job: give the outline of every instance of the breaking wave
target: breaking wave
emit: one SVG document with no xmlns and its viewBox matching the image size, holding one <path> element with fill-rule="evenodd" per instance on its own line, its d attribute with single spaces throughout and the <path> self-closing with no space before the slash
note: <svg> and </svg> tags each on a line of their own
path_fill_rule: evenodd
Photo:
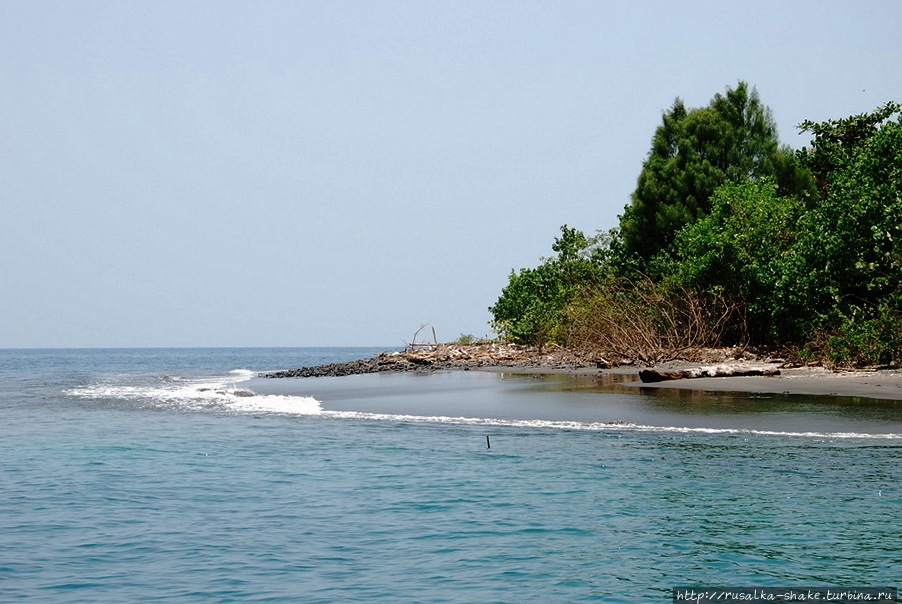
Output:
<svg viewBox="0 0 902 604">
<path fill-rule="evenodd" d="M 321 413 L 322 409 L 320 403 L 314 397 L 282 395 L 259 395 L 240 387 L 241 383 L 254 377 L 255 372 L 238 368 L 225 375 L 202 378 L 188 378 L 168 375 L 147 377 L 139 379 L 132 375 L 115 376 L 81 387 L 72 388 L 66 391 L 68 395 L 80 398 L 111 402 L 124 402 L 143 407 L 165 407 L 191 411 L 215 410 L 242 413 L 266 413 L 308 415 Z"/>
</svg>

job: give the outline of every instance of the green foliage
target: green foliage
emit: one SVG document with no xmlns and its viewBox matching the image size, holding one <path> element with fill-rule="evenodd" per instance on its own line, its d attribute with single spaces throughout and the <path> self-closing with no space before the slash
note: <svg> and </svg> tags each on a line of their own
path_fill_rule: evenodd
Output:
<svg viewBox="0 0 902 604">
<path fill-rule="evenodd" d="M 901 110 L 898 104 L 890 103 L 873 114 L 815 124 L 805 123 L 805 128 L 815 133 L 814 148 L 801 154 L 812 167 L 822 191 L 821 201 L 803 216 L 798 226 L 799 234 L 786 275 L 788 290 L 798 303 L 798 309 L 814 317 L 818 327 L 826 328 L 846 320 L 867 321 L 879 315 L 878 307 L 890 312 L 902 309 L 902 162 L 902 114 L 893 121 L 885 120 Z"/>
<path fill-rule="evenodd" d="M 561 340 L 561 312 L 581 287 L 595 282 L 598 277 L 598 263 L 593 255 L 596 241 L 585 236 L 582 232 L 564 225 L 561 229 L 561 236 L 556 238 L 552 248 L 557 254 L 555 258 L 546 259 L 536 268 L 527 268 L 511 272 L 508 283 L 502 290 L 501 296 L 489 310 L 493 316 L 493 328 L 500 335 L 518 343 L 530 345 L 540 345 Z"/>
<path fill-rule="evenodd" d="M 844 366 L 902 364 L 902 104 L 889 103 L 874 112 L 821 123 L 806 122 L 800 127 L 814 134 L 811 147 L 793 155 L 778 148 L 769 112 L 743 83 L 714 98 L 708 108 L 689 111 L 678 100 L 656 133 L 631 203 L 621 217 L 620 227 L 604 237 L 589 238 L 565 225 L 552 247 L 558 255 L 533 268 L 514 272 L 492 310 L 498 334 L 521 343 L 540 345 L 551 341 L 642 360 L 670 358 L 687 347 L 731 344 L 804 345 L 798 356 Z"/>
<path fill-rule="evenodd" d="M 860 313 L 847 319 L 840 327 L 826 337 L 826 341 L 822 343 L 824 359 L 833 366 L 849 367 L 865 365 L 895 365 L 902 364 L 902 314 L 898 310 L 882 306 L 874 316 L 863 318 Z"/>
<path fill-rule="evenodd" d="M 751 338 L 758 341 L 800 342 L 824 332 L 817 347 L 828 361 L 836 363 L 887 363 L 897 342 L 894 332 L 901 325 L 896 318 L 902 307 L 902 129 L 902 120 L 887 121 L 900 107 L 891 103 L 874 113 L 818 124 L 806 123 L 804 127 L 816 133 L 812 148 L 799 152 L 804 162 L 812 167 L 820 187 L 818 200 L 780 197 L 772 181 L 722 186 L 712 198 L 711 213 L 678 233 L 676 245 L 677 267 L 674 279 L 699 291 L 719 289 L 744 306 Z"/>
<path fill-rule="evenodd" d="M 728 89 L 725 95 L 717 94 L 706 108 L 687 110 L 681 100 L 677 99 L 653 137 L 651 150 L 640 173 L 631 203 L 620 217 L 620 228 L 625 253 L 647 261 L 669 246 L 679 229 L 705 215 L 710 210 L 710 198 L 716 188 L 725 183 L 738 183 L 769 176 L 775 178 L 781 193 L 805 196 L 812 190 L 811 178 L 788 148 L 779 148 L 776 128 L 770 110 L 762 104 L 755 90 L 742 81 L 734 89 Z"/>
<path fill-rule="evenodd" d="M 504 287 L 498 301 L 489 309 L 494 318 L 492 325 L 494 330 L 501 336 L 520 344 L 539 345 L 553 340 L 559 321 L 559 312 L 565 303 L 565 294 L 554 272 L 545 264 L 533 269 L 523 268 L 519 273 L 512 271 L 510 276 L 508 285 Z"/>
<path fill-rule="evenodd" d="M 763 181 L 724 185 L 713 194 L 711 213 L 678 232 L 675 248 L 677 259 L 673 280 L 696 291 L 721 291 L 744 310 L 743 319 L 748 337 L 755 340 L 778 338 L 786 333 L 787 323 L 795 320 L 795 308 L 786 308 L 784 290 L 787 257 L 797 237 L 797 223 L 805 208 L 798 199 L 778 196 L 774 180 Z"/>
<path fill-rule="evenodd" d="M 801 130 L 810 132 L 814 135 L 811 148 L 804 148 L 798 153 L 804 164 L 810 168 L 821 191 L 826 192 L 833 172 L 848 164 L 851 157 L 857 150 L 869 145 L 869 140 L 879 133 L 880 125 L 902 109 L 902 105 L 895 102 L 889 102 L 872 113 L 859 114 L 845 119 L 829 120 L 818 124 L 807 119 L 799 126 Z"/>
<path fill-rule="evenodd" d="M 475 335 L 471 334 L 464 334 L 462 333 L 454 343 L 461 345 L 471 345 L 476 343 L 480 340 Z"/>
</svg>

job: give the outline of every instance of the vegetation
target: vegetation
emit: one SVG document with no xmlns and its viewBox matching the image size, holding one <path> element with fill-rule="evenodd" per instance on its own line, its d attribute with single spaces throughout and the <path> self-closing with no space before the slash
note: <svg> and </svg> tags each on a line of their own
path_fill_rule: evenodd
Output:
<svg viewBox="0 0 902 604">
<path fill-rule="evenodd" d="M 575 348 L 594 351 L 611 363 L 633 358 L 647 364 L 679 357 L 694 349 L 719 345 L 731 328 L 736 309 L 724 297 L 717 294 L 704 294 L 667 283 L 656 283 L 647 278 L 634 281 L 612 278 L 600 286 L 587 288 L 565 310 L 565 323 L 569 330 L 566 343 Z"/>
<path fill-rule="evenodd" d="M 778 144 L 769 111 L 743 82 L 724 96 L 716 95 L 708 107 L 688 112 L 678 100 L 656 132 L 630 204 L 621 216 L 619 229 L 593 238 L 564 225 L 552 248 L 558 254 L 534 268 L 512 273 L 492 311 L 498 335 L 522 344 L 560 343 L 614 357 L 653 361 L 681 356 L 688 348 L 721 345 L 756 345 L 789 347 L 805 358 L 839 365 L 902 364 L 902 106 L 891 102 L 871 113 L 821 123 L 805 122 L 800 127 L 814 136 L 810 147 L 793 153 Z"/>
<path fill-rule="evenodd" d="M 762 104 L 755 90 L 740 82 L 735 89 L 728 89 L 725 95 L 716 94 L 707 107 L 688 110 L 678 97 L 652 138 L 652 147 L 640 173 L 631 203 L 620 218 L 620 231 L 625 252 L 646 262 L 670 245 L 679 229 L 706 214 L 710 208 L 710 199 L 716 188 L 726 183 L 742 183 L 772 176 L 779 185 L 781 194 L 797 195 L 814 192 L 811 177 L 800 165 L 791 150 L 778 144 L 776 127 L 769 109 Z"/>
<path fill-rule="evenodd" d="M 462 346 L 473 346 L 491 343 L 491 341 L 488 336 L 478 337 L 473 334 L 467 333 L 461 333 L 458 338 L 450 343 L 452 344 Z"/>
<path fill-rule="evenodd" d="M 564 310 L 581 289 L 598 284 L 601 274 L 598 269 L 603 265 L 596 256 L 597 239 L 589 239 L 581 232 L 564 225 L 561 229 L 561 236 L 555 239 L 552 249 L 558 253 L 556 257 L 546 259 L 537 267 L 532 269 L 526 268 L 511 273 L 508 285 L 504 287 L 498 301 L 489 309 L 494 318 L 491 326 L 501 336 L 521 344 L 541 346 L 549 342 L 557 342 L 563 339 Z"/>
</svg>

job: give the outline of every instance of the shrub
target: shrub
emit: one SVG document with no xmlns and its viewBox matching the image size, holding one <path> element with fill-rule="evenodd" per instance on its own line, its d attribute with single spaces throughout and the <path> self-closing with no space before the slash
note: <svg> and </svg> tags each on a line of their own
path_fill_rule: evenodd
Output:
<svg viewBox="0 0 902 604">
<path fill-rule="evenodd" d="M 738 306 L 730 303 L 719 293 L 699 294 L 682 287 L 645 280 L 638 282 L 611 279 L 603 286 L 585 291 L 566 311 L 566 323 L 568 330 L 568 343 L 575 348 L 590 350 L 611 360 L 633 359 L 645 363 L 654 363 L 679 358 L 692 349 L 724 345 L 729 338 L 734 343 L 744 336 L 742 312 Z"/>
<path fill-rule="evenodd" d="M 493 316 L 492 327 L 502 337 L 520 344 L 541 346 L 550 342 L 561 343 L 562 336 L 561 329 L 564 309 L 582 287 L 593 284 L 597 280 L 598 262 L 594 255 L 599 241 L 595 238 L 587 238 L 582 232 L 564 225 L 552 246 L 557 256 L 545 260 L 535 268 L 527 268 L 511 272 L 508 282 L 495 304 L 489 309 Z"/>
<path fill-rule="evenodd" d="M 720 187 L 713 196 L 711 213 L 683 230 L 677 235 L 676 252 L 678 260 L 674 272 L 674 280 L 695 291 L 724 291 L 733 300 L 740 301 L 746 310 L 751 337 L 758 342 L 790 337 L 805 330 L 798 324 L 806 319 L 786 294 L 786 264 L 789 251 L 797 239 L 797 222 L 805 210 L 801 200 L 778 196 L 775 181 L 769 179 Z"/>
<path fill-rule="evenodd" d="M 877 315 L 866 318 L 849 317 L 839 329 L 820 335 L 823 359 L 830 365 L 842 367 L 899 365 L 902 361 L 902 313 L 885 307 L 878 309 Z"/>
</svg>

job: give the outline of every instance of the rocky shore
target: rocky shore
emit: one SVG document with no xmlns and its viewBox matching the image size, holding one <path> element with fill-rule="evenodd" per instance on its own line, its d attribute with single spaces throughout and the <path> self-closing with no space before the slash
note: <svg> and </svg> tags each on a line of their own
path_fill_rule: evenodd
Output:
<svg viewBox="0 0 902 604">
<path fill-rule="evenodd" d="M 377 354 L 370 358 L 341 363 L 293 369 L 261 374 L 261 377 L 272 378 L 334 377 L 385 372 L 425 372 L 447 370 L 466 370 L 486 368 L 543 369 L 550 371 L 564 371 L 608 366 L 601 361 L 581 358 L 561 348 L 547 348 L 543 351 L 523 346 L 493 343 L 472 345 L 443 344 L 398 352 L 386 352 Z"/>
<path fill-rule="evenodd" d="M 628 360 L 612 363 L 598 355 L 582 355 L 575 351 L 553 346 L 540 348 L 498 343 L 484 343 L 471 345 L 441 344 L 396 352 L 379 353 L 370 358 L 340 363 L 286 370 L 262 374 L 261 377 L 274 378 L 336 377 L 360 374 L 388 372 L 424 372 L 448 370 L 470 370 L 475 369 L 538 373 L 573 373 L 590 374 L 602 371 L 626 373 L 637 371 L 637 363 Z M 721 363 L 726 359 L 754 360 L 755 356 L 745 352 L 740 353 L 730 350 L 694 351 L 691 361 L 697 363 Z"/>
</svg>

